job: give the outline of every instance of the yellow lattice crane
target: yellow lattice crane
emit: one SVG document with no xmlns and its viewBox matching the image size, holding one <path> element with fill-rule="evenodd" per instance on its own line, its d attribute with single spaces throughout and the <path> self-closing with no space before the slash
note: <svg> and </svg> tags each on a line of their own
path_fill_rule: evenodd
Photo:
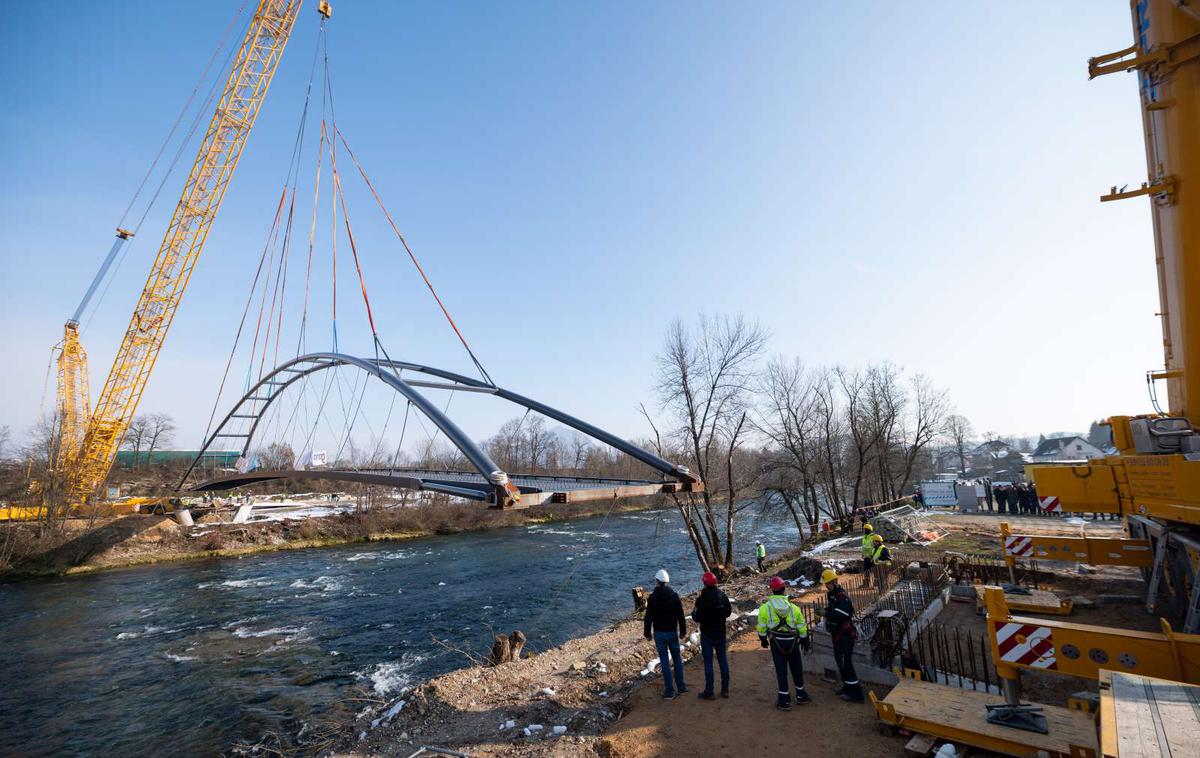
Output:
<svg viewBox="0 0 1200 758">
<path fill-rule="evenodd" d="M 74 317 L 67 322 L 58 358 L 58 388 L 59 438 L 55 477 L 69 505 L 87 502 L 105 480 L 139 402 L 175 314 L 289 38 L 302 0 L 260 0 L 212 117 L 112 367 L 93 411 L 88 413 L 87 358 L 78 337 L 78 319 L 119 248 L 131 234 L 118 229 L 118 239 Z M 317 5 L 322 16 L 329 17 L 329 4 L 323 0 Z"/>
</svg>

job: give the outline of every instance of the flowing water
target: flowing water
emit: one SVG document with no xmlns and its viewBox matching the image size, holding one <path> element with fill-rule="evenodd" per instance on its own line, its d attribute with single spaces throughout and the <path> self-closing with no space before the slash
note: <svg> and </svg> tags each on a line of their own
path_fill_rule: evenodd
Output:
<svg viewBox="0 0 1200 758">
<path fill-rule="evenodd" d="M 50 581 L 0 586 L 0 755 L 141 755 L 216 754 L 271 733 L 293 737 L 309 723 L 350 720 L 363 704 L 350 700 L 360 686 L 381 698 L 467 663 L 465 656 L 433 641 L 486 653 L 494 633 L 524 630 L 534 651 L 598 629 L 631 610 L 630 586 L 652 584 L 655 570 L 667 567 L 681 592 L 699 586 L 696 559 L 675 512 L 661 510 L 394 543 L 279 552 L 246 557 L 120 570 Z M 796 544 L 796 529 L 790 521 L 765 522 L 741 518 L 738 563 L 752 563 L 753 542 L 760 538 L 771 553 Z"/>
</svg>

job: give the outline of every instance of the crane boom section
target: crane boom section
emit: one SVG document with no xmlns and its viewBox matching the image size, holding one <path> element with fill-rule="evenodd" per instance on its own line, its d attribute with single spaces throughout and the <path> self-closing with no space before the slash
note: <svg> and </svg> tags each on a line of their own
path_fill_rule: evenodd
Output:
<svg viewBox="0 0 1200 758">
<path fill-rule="evenodd" d="M 1131 4 L 1134 36 L 1133 57 L 1113 68 L 1131 67 L 1137 70 L 1147 158 L 1147 181 L 1139 192 L 1150 194 L 1163 327 L 1165 370 L 1154 374 L 1154 378 L 1166 380 L 1170 414 L 1200 422 L 1200 195 L 1193 184 L 1200 174 L 1200 9 L 1172 0 L 1143 0 Z M 1092 76 L 1107 71 L 1093 65 Z"/>
<path fill-rule="evenodd" d="M 67 488 L 72 503 L 88 499 L 105 480 L 123 436 L 129 426 L 183 294 L 292 31 L 301 0 L 260 0 L 199 150 L 112 367 L 89 422 Z"/>
</svg>

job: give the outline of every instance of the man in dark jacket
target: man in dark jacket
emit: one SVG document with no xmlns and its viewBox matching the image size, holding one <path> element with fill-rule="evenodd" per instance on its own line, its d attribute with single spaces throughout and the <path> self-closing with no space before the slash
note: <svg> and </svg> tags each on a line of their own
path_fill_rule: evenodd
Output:
<svg viewBox="0 0 1200 758">
<path fill-rule="evenodd" d="M 997 509 L 998 513 L 1003 514 L 1007 513 L 1007 505 L 1009 498 L 1009 493 L 1006 485 L 1001 485 L 996 488 L 996 493 Z"/>
<path fill-rule="evenodd" d="M 863 692 L 853 664 L 853 649 L 858 635 L 853 622 L 854 612 L 852 601 L 837 580 L 836 572 L 830 569 L 825 569 L 820 577 L 827 593 L 827 605 L 824 612 L 825 629 L 831 634 L 834 657 L 843 686 L 836 693 L 845 701 L 857 703 L 865 702 Z"/>
<path fill-rule="evenodd" d="M 686 636 L 686 622 L 681 600 L 675 591 L 669 587 L 669 574 L 664 568 L 655 573 L 656 586 L 648 598 L 644 622 L 644 637 L 654 641 L 658 652 L 664 683 L 663 699 L 671 700 L 687 691 L 684 679 L 682 658 L 680 648 L 680 638 Z M 671 670 L 672 662 L 674 666 L 674 682 Z"/>
<path fill-rule="evenodd" d="M 727 699 L 729 690 L 729 671 L 727 653 L 726 620 L 732 613 L 731 604 L 724 592 L 717 587 L 717 577 L 711 572 L 706 572 L 702 578 L 704 587 L 698 597 L 691 615 L 693 620 L 700 625 L 700 644 L 703 657 L 705 680 L 705 688 L 699 695 L 700 699 L 714 700 L 714 674 L 713 659 L 715 654 L 720 670 L 721 676 L 720 696 Z"/>
</svg>

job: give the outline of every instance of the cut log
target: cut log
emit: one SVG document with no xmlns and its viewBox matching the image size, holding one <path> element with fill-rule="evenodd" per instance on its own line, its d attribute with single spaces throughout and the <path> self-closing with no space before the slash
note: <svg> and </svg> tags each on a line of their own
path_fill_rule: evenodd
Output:
<svg viewBox="0 0 1200 758">
<path fill-rule="evenodd" d="M 496 666 L 506 663 L 512 660 L 510 640 L 507 636 L 496 634 L 489 658 L 489 665 Z"/>
<path fill-rule="evenodd" d="M 524 646 L 526 643 L 526 636 L 521 630 L 514 630 L 509 637 L 510 649 L 510 660 L 516 661 L 520 659 L 522 655 Z"/>
<path fill-rule="evenodd" d="M 637 586 L 632 589 L 632 594 L 636 613 L 641 613 L 645 611 L 648 603 L 648 595 L 644 588 L 640 586 Z"/>
</svg>

